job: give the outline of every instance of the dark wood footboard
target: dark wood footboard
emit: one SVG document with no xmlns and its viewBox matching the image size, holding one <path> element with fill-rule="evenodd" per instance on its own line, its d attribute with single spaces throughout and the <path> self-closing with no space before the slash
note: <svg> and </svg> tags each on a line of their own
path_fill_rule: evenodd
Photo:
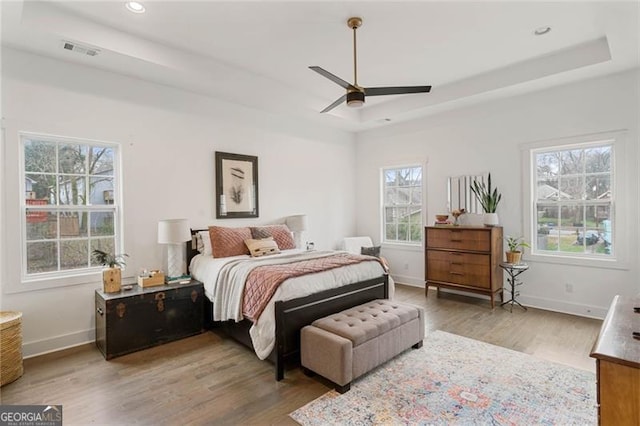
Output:
<svg viewBox="0 0 640 426">
<path fill-rule="evenodd" d="M 276 340 L 274 348 L 268 359 L 275 363 L 275 376 L 278 381 L 284 379 L 284 368 L 286 362 L 298 362 L 300 354 L 300 330 L 305 326 L 322 317 L 377 299 L 389 299 L 389 283 L 387 273 L 379 277 L 316 293 L 304 297 L 283 301 L 275 301 Z M 212 322 L 212 303 L 207 303 L 205 309 L 205 316 L 204 323 L 207 328 L 220 327 L 230 336 L 241 343 L 253 349 L 249 333 L 251 322 L 246 319 L 237 323 L 233 321 L 217 322 Z M 196 253 L 195 248 L 188 241 L 187 246 L 187 253 L 188 263 Z"/>
<path fill-rule="evenodd" d="M 387 299 L 389 294 L 388 289 L 388 274 L 376 278 L 325 291 L 300 298 L 284 301 L 275 301 L 276 341 L 272 354 L 275 358 L 276 380 L 282 380 L 284 376 L 284 368 L 285 362 L 292 359 L 298 360 L 300 352 L 300 330 L 305 326 L 320 318 L 375 299 Z"/>
</svg>

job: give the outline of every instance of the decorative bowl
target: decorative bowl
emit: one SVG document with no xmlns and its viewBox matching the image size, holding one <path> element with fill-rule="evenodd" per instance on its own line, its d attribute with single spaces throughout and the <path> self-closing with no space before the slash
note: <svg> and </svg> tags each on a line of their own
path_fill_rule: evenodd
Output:
<svg viewBox="0 0 640 426">
<path fill-rule="evenodd" d="M 449 216 L 448 214 L 440 214 L 436 215 L 437 222 L 443 222 L 447 221 L 447 220 Z"/>
</svg>

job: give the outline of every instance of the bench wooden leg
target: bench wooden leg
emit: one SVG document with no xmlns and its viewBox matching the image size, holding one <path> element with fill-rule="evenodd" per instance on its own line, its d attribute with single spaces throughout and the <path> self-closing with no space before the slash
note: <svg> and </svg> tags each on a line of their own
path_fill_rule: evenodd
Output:
<svg viewBox="0 0 640 426">
<path fill-rule="evenodd" d="M 423 346 L 423 342 L 422 340 L 412 346 L 413 349 L 418 349 L 422 347 Z"/>
<path fill-rule="evenodd" d="M 351 383 L 348 383 L 342 386 L 336 384 L 335 389 L 338 393 L 343 394 L 351 389 L 350 388 Z"/>
</svg>

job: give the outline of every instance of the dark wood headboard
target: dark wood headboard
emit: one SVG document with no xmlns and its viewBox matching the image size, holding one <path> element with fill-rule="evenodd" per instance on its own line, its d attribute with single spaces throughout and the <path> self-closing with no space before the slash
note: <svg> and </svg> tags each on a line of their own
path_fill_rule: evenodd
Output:
<svg viewBox="0 0 640 426">
<path fill-rule="evenodd" d="M 190 263 L 193 258 L 194 257 L 199 254 L 196 243 L 195 238 L 196 234 L 201 231 L 206 231 L 209 229 L 191 229 L 191 233 L 192 239 L 186 242 L 186 253 L 187 273 L 190 273 L 189 269 Z"/>
</svg>

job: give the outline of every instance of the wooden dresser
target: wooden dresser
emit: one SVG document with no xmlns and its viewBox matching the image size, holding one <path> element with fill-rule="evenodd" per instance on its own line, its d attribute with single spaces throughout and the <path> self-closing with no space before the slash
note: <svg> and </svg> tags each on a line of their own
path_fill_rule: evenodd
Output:
<svg viewBox="0 0 640 426">
<path fill-rule="evenodd" d="M 502 245 L 503 233 L 502 227 L 433 226 L 425 227 L 426 244 L 425 255 L 425 278 L 426 282 L 425 293 L 430 286 L 442 287 L 489 295 L 492 309 L 495 305 L 494 301 L 496 293 L 502 293 L 503 281 L 503 272 L 499 265 L 502 259 L 503 243 Z"/>
<path fill-rule="evenodd" d="M 633 331 L 640 332 L 640 313 L 635 313 L 633 308 L 640 306 L 640 297 L 632 298 L 623 298 L 617 295 L 613 301 L 591 353 L 591 357 L 596 358 L 598 411 L 599 425 L 640 425 L 640 340 L 634 339 L 632 335 Z"/>
</svg>

